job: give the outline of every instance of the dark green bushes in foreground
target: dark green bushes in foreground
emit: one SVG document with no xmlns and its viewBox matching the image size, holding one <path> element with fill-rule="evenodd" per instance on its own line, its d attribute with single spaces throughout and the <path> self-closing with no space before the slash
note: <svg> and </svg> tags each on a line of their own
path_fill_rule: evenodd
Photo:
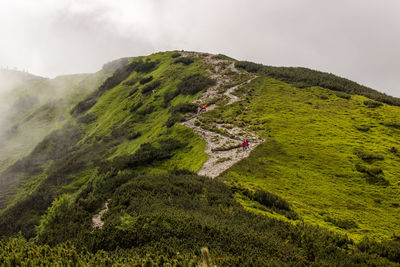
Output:
<svg viewBox="0 0 400 267">
<path fill-rule="evenodd" d="M 52 247 L 45 245 L 37 245 L 32 243 L 28 243 L 23 237 L 18 237 L 0 241 L 0 261 L 3 266 L 109 266 L 113 265 L 120 266 L 197 266 L 201 261 L 200 257 L 193 256 L 189 257 L 185 257 L 181 255 L 173 255 L 168 258 L 158 253 L 145 255 L 138 255 L 136 251 L 130 250 L 126 251 L 122 250 L 111 252 L 99 251 L 96 253 L 91 253 L 84 249 L 78 248 L 68 242 Z"/>
<path fill-rule="evenodd" d="M 282 67 L 266 66 L 264 65 L 246 61 L 239 61 L 235 63 L 235 67 L 244 69 L 249 72 L 258 73 L 266 75 L 283 81 L 291 84 L 297 87 L 302 88 L 314 86 L 318 86 L 349 94 L 356 94 L 364 96 L 377 101 L 396 106 L 400 106 L 400 98 L 390 96 L 347 79 L 339 77 L 330 73 L 327 73 L 300 67 Z M 373 107 L 368 104 L 366 106 Z"/>
<path fill-rule="evenodd" d="M 387 258 L 391 261 L 398 263 L 400 263 L 400 241 L 395 239 L 391 240 L 386 240 L 381 242 L 377 242 L 371 239 L 365 238 L 361 241 L 361 242 L 357 244 L 358 249 L 363 252 L 370 253 L 368 254 L 376 255 Z"/>
<path fill-rule="evenodd" d="M 103 250 L 124 252 L 134 248 L 135 255 L 162 255 L 167 259 L 175 258 L 178 253 L 187 260 L 198 254 L 202 246 L 209 247 L 213 261 L 217 266 L 257 266 L 280 265 L 334 265 L 338 263 L 345 265 L 387 265 L 391 263 L 385 258 L 370 256 L 367 248 L 363 251 L 348 248 L 354 243 L 346 237 L 315 227 L 302 224 L 292 224 L 247 212 L 234 200 L 232 192 L 225 184 L 185 171 L 177 171 L 159 175 L 142 175 L 124 172 L 109 172 L 104 176 L 99 176 L 97 181 L 88 186 L 78 197 L 76 201 L 71 199 L 69 216 L 62 217 L 62 222 L 50 221 L 38 237 L 39 242 L 46 242 L 54 245 L 66 240 L 61 238 L 64 225 L 74 228 L 77 234 L 71 234 L 70 241 L 78 246 L 86 247 L 93 253 Z M 103 216 L 105 223 L 103 229 L 92 230 L 90 225 L 91 216 L 84 215 L 88 212 L 81 204 L 87 199 L 98 199 L 103 201 L 110 198 L 109 211 Z M 87 219 L 78 223 L 74 223 L 78 217 Z M 378 243 L 370 243 L 369 247 L 379 245 Z M 48 218 L 58 218 L 56 213 Z"/>
</svg>

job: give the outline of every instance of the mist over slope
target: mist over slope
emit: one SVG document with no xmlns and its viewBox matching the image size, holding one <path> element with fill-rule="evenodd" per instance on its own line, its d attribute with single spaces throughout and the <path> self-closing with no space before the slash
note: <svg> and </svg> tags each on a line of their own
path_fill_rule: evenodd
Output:
<svg viewBox="0 0 400 267">
<path fill-rule="evenodd" d="M 51 80 L 39 80 L 25 86 L 20 86 L 10 94 L 15 112 L 9 112 L 6 128 L 8 132 L 0 149 L 2 157 L 0 195 L 0 236 L 11 236 L 19 232 L 26 238 L 33 238 L 38 246 L 48 244 L 54 246 L 68 240 L 79 248 L 83 247 L 94 253 L 105 249 L 115 261 L 123 255 L 115 249 L 130 250 L 141 259 L 149 254 L 174 261 L 179 251 L 186 262 L 198 263 L 199 259 L 194 257 L 202 246 L 208 246 L 218 265 L 259 265 L 306 264 L 328 265 L 339 262 L 351 265 L 358 264 L 397 265 L 400 253 L 398 225 L 400 156 L 398 100 L 333 75 L 304 69 L 274 68 L 235 60 L 225 56 L 191 52 L 163 52 L 144 57 L 127 58 L 107 63 L 99 73 L 62 76 Z M 224 172 L 213 180 L 196 175 L 206 163 L 216 167 L 225 166 Z M 103 228 L 93 228 L 92 218 L 103 208 L 106 202 L 109 208 L 100 219 L 104 222 Z M 241 138 L 250 138 L 251 151 L 242 158 Z M 196 108 L 205 104 L 209 107 L 207 112 L 195 114 Z M 264 142 L 257 147 L 250 137 Z M 244 159 L 235 164 L 231 157 Z M 205 170 L 205 176 L 216 176 Z M 212 158 L 213 153 L 224 156 Z"/>
<path fill-rule="evenodd" d="M 8 110 L 13 109 L 9 100 L 9 95 L 12 94 L 12 91 L 20 86 L 32 84 L 33 83 L 45 79 L 40 77 L 24 72 L 14 70 L 4 69 L 0 69 L 0 96 L 1 100 L 0 111 L 0 130 L 0 138 L 4 135 L 3 131 L 6 126 L 5 122 L 7 115 L 6 116 Z"/>
</svg>

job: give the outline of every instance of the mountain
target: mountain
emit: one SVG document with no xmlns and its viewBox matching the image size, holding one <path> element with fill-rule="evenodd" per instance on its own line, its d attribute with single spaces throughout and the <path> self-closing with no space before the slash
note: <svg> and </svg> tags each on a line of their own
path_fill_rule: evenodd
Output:
<svg viewBox="0 0 400 267">
<path fill-rule="evenodd" d="M 399 100 L 335 75 L 302 68 L 275 67 L 236 60 L 223 55 L 173 51 L 153 54 L 148 56 L 122 59 L 107 63 L 98 73 L 70 75 L 22 84 L 7 95 L 12 107 L 5 114 L 5 130 L 1 136 L 0 213 L 0 261 L 12 264 L 60 262 L 71 265 L 144 264 L 183 266 L 201 262 L 200 248 L 208 246 L 212 261 L 219 266 L 320 265 L 400 265 L 399 203 L 400 144 Z M 249 147 L 241 146 L 244 139 L 249 141 Z"/>
</svg>

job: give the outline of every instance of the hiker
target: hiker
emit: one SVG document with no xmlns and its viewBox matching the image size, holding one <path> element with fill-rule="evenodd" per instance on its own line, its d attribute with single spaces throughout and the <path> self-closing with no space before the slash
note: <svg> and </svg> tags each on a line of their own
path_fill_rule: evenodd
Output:
<svg viewBox="0 0 400 267">
<path fill-rule="evenodd" d="M 249 143 L 248 145 L 248 140 L 246 139 L 244 139 L 242 143 L 243 152 L 245 150 L 247 150 Z"/>
<path fill-rule="evenodd" d="M 243 152 L 244 150 L 245 152 L 246 146 L 246 144 L 244 140 L 242 143 Z"/>
<path fill-rule="evenodd" d="M 207 107 L 207 106 L 206 103 L 203 107 L 205 113 L 207 110 L 206 111 Z"/>
<path fill-rule="evenodd" d="M 201 107 L 197 107 L 196 110 L 197 115 L 201 113 L 202 108 Z"/>
</svg>

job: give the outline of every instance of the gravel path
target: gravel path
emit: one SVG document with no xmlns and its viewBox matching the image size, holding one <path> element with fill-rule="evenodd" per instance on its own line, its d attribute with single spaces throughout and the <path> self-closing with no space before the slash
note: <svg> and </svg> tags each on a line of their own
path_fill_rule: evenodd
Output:
<svg viewBox="0 0 400 267">
<path fill-rule="evenodd" d="M 101 211 L 100 210 L 97 214 L 96 213 L 92 219 L 93 224 L 93 228 L 99 228 L 101 229 L 103 227 L 104 223 L 101 218 L 101 217 L 104 213 L 108 211 L 108 201 L 106 201 Z"/>
<path fill-rule="evenodd" d="M 211 128 L 210 125 L 205 125 L 198 120 L 199 114 L 180 124 L 192 129 L 204 139 L 207 144 L 205 151 L 209 157 L 197 174 L 214 178 L 242 159 L 248 157 L 252 150 L 264 141 L 257 136 L 256 134 L 242 128 L 235 127 L 231 124 L 222 124 L 214 123 Z M 232 82 L 232 78 L 226 74 L 226 70 L 241 75 L 241 72 L 235 68 L 234 63 L 226 60 L 215 59 L 213 55 L 206 55 L 205 60 L 206 64 L 210 66 L 209 72 L 212 79 L 216 80 L 216 84 L 205 91 L 194 103 L 201 105 L 208 102 L 208 100 L 215 98 L 227 97 L 227 102 L 224 106 L 243 100 L 232 94 L 236 89 L 249 83 L 258 76 L 253 76 L 240 84 L 229 86 Z M 182 56 L 198 57 L 205 55 L 191 52 L 185 52 Z M 243 139 L 249 139 L 249 147 L 243 151 L 241 144 Z M 207 111 L 212 110 L 218 106 L 214 104 L 208 107 Z"/>
</svg>

